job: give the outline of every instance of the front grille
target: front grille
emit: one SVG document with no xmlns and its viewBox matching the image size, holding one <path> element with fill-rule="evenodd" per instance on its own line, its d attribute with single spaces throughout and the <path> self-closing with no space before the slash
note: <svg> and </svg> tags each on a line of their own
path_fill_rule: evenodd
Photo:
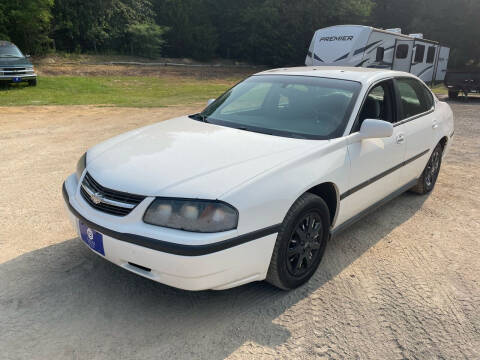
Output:
<svg viewBox="0 0 480 360">
<path fill-rule="evenodd" d="M 128 215 L 139 203 L 145 199 L 145 196 L 135 195 L 110 189 L 104 187 L 94 180 L 92 176 L 87 172 L 80 188 L 80 192 L 87 203 L 94 208 L 98 210 L 112 215 L 121 216 Z M 94 201 L 95 198 L 98 201 Z"/>
<path fill-rule="evenodd" d="M 19 67 L 17 68 L 1 68 L 0 71 L 3 75 L 7 76 L 11 76 L 24 75 L 28 73 L 32 73 L 33 71 L 32 69 L 28 69 L 23 67 Z"/>
</svg>

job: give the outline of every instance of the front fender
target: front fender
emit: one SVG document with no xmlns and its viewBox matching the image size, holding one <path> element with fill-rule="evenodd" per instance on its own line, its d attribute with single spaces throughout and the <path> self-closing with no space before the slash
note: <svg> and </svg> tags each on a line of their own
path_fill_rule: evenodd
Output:
<svg viewBox="0 0 480 360">
<path fill-rule="evenodd" d="M 330 141 L 327 145 L 313 150 L 297 158 L 252 179 L 222 196 L 223 200 L 236 206 L 239 211 L 239 232 L 245 232 L 252 231 L 283 222 L 285 215 L 296 200 L 303 194 L 317 185 L 327 182 L 333 183 L 339 194 L 348 188 L 350 165 L 345 138 Z"/>
</svg>

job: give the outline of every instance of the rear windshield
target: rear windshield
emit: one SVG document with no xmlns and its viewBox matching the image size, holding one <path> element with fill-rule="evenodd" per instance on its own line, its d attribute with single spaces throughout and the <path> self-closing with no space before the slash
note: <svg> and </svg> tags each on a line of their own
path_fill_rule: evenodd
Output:
<svg viewBox="0 0 480 360">
<path fill-rule="evenodd" d="M 201 113 L 203 120 L 220 125 L 275 135 L 311 139 L 330 139 L 342 136 L 353 107 L 361 87 L 360 83 L 353 81 L 305 76 L 271 75 L 258 75 L 250 77 L 225 93 Z"/>
<path fill-rule="evenodd" d="M 11 44 L 1 44 L 0 42 L 0 57 L 16 57 L 16 58 L 20 57 L 24 57 L 22 53 L 15 45 Z"/>
</svg>

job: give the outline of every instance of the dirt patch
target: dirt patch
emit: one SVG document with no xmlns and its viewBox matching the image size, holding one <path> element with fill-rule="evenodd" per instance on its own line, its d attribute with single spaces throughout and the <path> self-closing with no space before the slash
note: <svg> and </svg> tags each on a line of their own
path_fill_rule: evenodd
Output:
<svg viewBox="0 0 480 360">
<path fill-rule="evenodd" d="M 149 59 L 123 56 L 105 56 L 77 55 L 79 56 L 67 57 L 51 56 L 43 58 L 39 58 L 34 61 L 37 71 L 40 76 L 135 76 L 158 77 L 182 77 L 200 79 L 208 79 L 243 78 L 266 69 L 264 66 L 253 66 L 224 60 L 205 63 L 196 62 L 189 59 L 176 59 L 162 58 L 153 60 Z"/>
<path fill-rule="evenodd" d="M 480 359 L 480 163 L 480 123 L 478 119 L 480 101 L 452 103 L 456 118 L 456 133 L 452 150 L 444 162 L 435 191 L 428 197 L 405 194 L 373 213 L 329 243 L 324 260 L 316 274 L 306 286 L 288 293 L 277 290 L 264 283 L 255 283 L 227 291 L 191 293 L 170 288 L 139 277 L 105 261 L 87 250 L 71 229 L 64 211 L 61 190 L 62 180 L 73 171 L 78 157 L 93 144 L 130 129 L 197 110 L 193 108 L 131 109 L 124 108 L 62 107 L 2 108 L 0 122 L 0 346 L 2 359 L 141 359 L 177 358 L 182 359 L 320 358 L 329 359 Z"/>
<path fill-rule="evenodd" d="M 243 68 L 205 67 L 198 68 L 194 67 L 170 66 L 147 66 L 125 65 L 56 65 L 50 66 L 38 66 L 37 69 L 39 76 L 134 76 L 157 77 L 182 77 L 200 79 L 209 79 L 243 78 L 260 71 L 262 69 Z"/>
</svg>

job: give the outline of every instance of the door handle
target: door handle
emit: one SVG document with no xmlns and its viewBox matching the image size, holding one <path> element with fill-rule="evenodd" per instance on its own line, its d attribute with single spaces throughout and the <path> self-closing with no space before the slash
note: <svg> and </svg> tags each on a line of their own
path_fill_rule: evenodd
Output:
<svg viewBox="0 0 480 360">
<path fill-rule="evenodd" d="M 433 121 L 432 128 L 433 129 L 437 129 L 438 128 L 438 124 L 437 121 Z"/>
<path fill-rule="evenodd" d="M 405 139 L 404 134 L 398 134 L 396 138 L 396 142 L 397 144 L 401 144 L 405 142 Z"/>
</svg>

